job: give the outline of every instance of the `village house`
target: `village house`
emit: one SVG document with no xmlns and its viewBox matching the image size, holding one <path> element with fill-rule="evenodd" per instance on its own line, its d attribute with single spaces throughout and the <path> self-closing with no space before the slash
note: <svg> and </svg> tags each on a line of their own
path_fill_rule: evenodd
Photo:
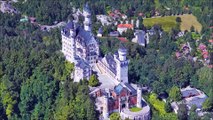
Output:
<svg viewBox="0 0 213 120">
<path fill-rule="evenodd" d="M 101 26 L 98 30 L 97 38 L 98 37 L 102 37 L 103 32 L 103 28 Z"/>
<path fill-rule="evenodd" d="M 145 31 L 141 30 L 137 30 L 134 32 L 134 36 L 135 36 L 132 40 L 132 42 L 138 43 L 139 45 L 144 46 L 149 43 L 149 36 Z"/>
<path fill-rule="evenodd" d="M 119 36 L 119 32 L 117 31 L 112 31 L 114 32 L 110 32 L 109 35 L 111 37 L 118 37 Z"/>
<path fill-rule="evenodd" d="M 118 24 L 117 27 L 117 31 L 120 32 L 118 33 L 122 35 L 122 33 L 127 31 L 128 29 L 132 29 L 133 30 L 134 29 L 132 24 Z"/>
<path fill-rule="evenodd" d="M 179 109 L 178 105 L 181 103 L 182 103 L 186 104 L 188 109 L 190 110 L 193 105 L 195 105 L 196 106 L 198 111 L 202 109 L 202 105 L 207 98 L 207 95 L 203 92 L 195 88 L 193 88 L 189 86 L 185 87 L 187 88 L 182 88 L 181 91 L 182 97 L 182 101 L 178 102 L 172 102 L 171 105 L 175 113 L 177 113 L 178 109 Z"/>
</svg>

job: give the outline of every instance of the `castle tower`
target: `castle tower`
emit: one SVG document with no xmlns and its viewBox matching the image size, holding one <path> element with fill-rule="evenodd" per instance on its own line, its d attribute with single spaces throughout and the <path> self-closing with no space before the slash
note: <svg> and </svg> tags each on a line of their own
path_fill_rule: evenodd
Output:
<svg viewBox="0 0 213 120">
<path fill-rule="evenodd" d="M 84 23 L 84 29 L 87 31 L 91 31 L 91 11 L 90 11 L 88 3 L 86 3 L 83 9 Z"/>
<path fill-rule="evenodd" d="M 108 104 L 108 97 L 106 96 L 104 96 L 103 105 L 103 115 L 104 119 L 108 119 L 109 115 Z"/>
<path fill-rule="evenodd" d="M 120 82 L 128 83 L 128 67 L 129 61 L 126 57 L 127 53 L 127 49 L 125 48 L 123 48 L 125 47 L 121 45 L 119 49 L 118 50 L 118 56 L 115 60 L 117 65 L 116 71 L 117 69 L 116 79 Z"/>
<path fill-rule="evenodd" d="M 129 96 L 127 96 L 126 104 L 126 108 L 130 109 L 129 108 Z"/>
<path fill-rule="evenodd" d="M 139 108 L 142 108 L 142 90 L 140 86 L 137 86 L 137 105 L 135 105 Z"/>
<path fill-rule="evenodd" d="M 62 52 L 63 52 L 66 59 L 67 60 L 70 62 L 75 62 L 76 51 L 74 50 L 76 50 L 75 47 L 75 40 L 74 40 L 76 35 L 76 31 L 75 30 L 73 21 L 69 21 L 65 28 L 64 29 L 63 28 L 61 32 L 62 38 Z"/>
</svg>

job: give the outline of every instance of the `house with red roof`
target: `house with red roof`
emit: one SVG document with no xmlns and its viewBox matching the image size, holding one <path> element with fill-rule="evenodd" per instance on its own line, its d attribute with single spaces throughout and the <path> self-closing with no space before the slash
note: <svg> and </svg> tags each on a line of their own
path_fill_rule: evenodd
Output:
<svg viewBox="0 0 213 120">
<path fill-rule="evenodd" d="M 118 25 L 117 26 L 117 30 L 121 35 L 124 31 L 125 33 L 128 29 L 132 29 L 133 30 L 134 29 L 132 24 L 120 24 Z"/>
<path fill-rule="evenodd" d="M 128 42 L 128 40 L 124 37 L 116 37 L 122 42 Z"/>
<path fill-rule="evenodd" d="M 210 42 L 213 46 L 213 39 L 209 40 L 209 44 Z"/>
<path fill-rule="evenodd" d="M 201 52 L 204 59 L 207 60 L 209 57 L 209 53 L 208 53 L 206 45 L 205 45 L 201 43 L 198 48 Z"/>
</svg>

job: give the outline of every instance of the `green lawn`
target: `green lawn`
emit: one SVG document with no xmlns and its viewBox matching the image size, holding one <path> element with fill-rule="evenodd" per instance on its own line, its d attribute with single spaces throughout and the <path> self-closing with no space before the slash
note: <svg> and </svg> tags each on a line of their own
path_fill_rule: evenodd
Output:
<svg viewBox="0 0 213 120">
<path fill-rule="evenodd" d="M 129 109 L 131 110 L 129 111 L 133 112 L 137 112 L 141 110 L 142 110 L 142 108 L 134 107 L 133 107 Z"/>
<path fill-rule="evenodd" d="M 182 20 L 181 25 L 180 27 L 181 31 L 185 31 L 186 30 L 190 31 L 191 26 L 194 26 L 195 30 L 199 32 L 201 32 L 202 26 L 197 20 L 197 19 L 194 15 L 190 14 L 186 14 L 188 15 L 179 15 L 179 16 L 181 19 Z"/>
<path fill-rule="evenodd" d="M 161 25 L 164 31 L 170 31 L 171 29 L 171 28 L 175 27 L 177 23 L 176 22 L 176 16 L 167 16 L 165 17 L 150 18 L 145 18 L 143 21 L 144 25 L 146 26 L 150 26 L 151 27 L 156 24 L 157 24 Z"/>
<path fill-rule="evenodd" d="M 176 17 L 180 17 L 182 22 L 181 23 L 180 27 L 181 31 L 185 31 L 186 30 L 190 31 L 191 26 L 194 26 L 195 30 L 199 32 L 201 32 L 202 26 L 197 20 L 197 19 L 194 15 L 190 14 L 184 14 L 186 15 L 170 16 L 161 17 L 153 18 L 145 18 L 143 21 L 143 22 L 145 26 L 149 26 L 151 27 L 156 24 L 158 24 L 162 26 L 163 30 L 168 32 L 169 30 L 170 32 L 171 28 L 175 27 L 177 23 L 176 22 Z"/>
</svg>

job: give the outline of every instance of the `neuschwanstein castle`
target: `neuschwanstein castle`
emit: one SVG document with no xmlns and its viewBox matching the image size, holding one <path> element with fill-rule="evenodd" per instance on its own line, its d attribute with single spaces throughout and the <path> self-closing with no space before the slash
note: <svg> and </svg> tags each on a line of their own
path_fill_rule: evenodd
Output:
<svg viewBox="0 0 213 120">
<path fill-rule="evenodd" d="M 88 5 L 85 5 L 83 9 L 84 22 L 84 26 L 83 27 L 78 24 L 78 21 L 74 20 L 73 21 L 69 21 L 65 28 L 64 27 L 61 31 L 62 39 L 62 51 L 65 56 L 66 60 L 67 60 L 70 62 L 75 64 L 74 79 L 75 82 L 79 82 L 80 80 L 84 78 L 89 79 L 89 78 L 91 74 L 91 65 L 97 62 L 99 55 L 99 46 L 96 39 L 92 33 L 91 30 L 91 14 Z"/>
<path fill-rule="evenodd" d="M 98 87 L 91 91 L 89 95 L 95 97 L 95 101 L 96 109 L 100 114 L 100 119 L 108 120 L 111 113 L 115 112 L 119 112 L 122 119 L 126 119 L 126 118 L 138 120 L 150 120 L 150 109 L 148 105 L 142 99 L 142 89 L 139 87 L 134 87 L 128 83 L 128 67 L 129 61 L 126 57 L 127 55 L 127 51 L 124 46 L 121 45 L 117 52 L 114 54 L 107 54 L 102 59 L 99 55 L 99 46 L 98 42 L 96 38 L 91 31 L 91 13 L 89 9 L 88 4 L 86 4 L 83 9 L 83 11 L 80 15 L 84 17 L 84 22 L 83 26 L 78 24 L 78 18 L 74 20 L 68 22 L 66 26 L 61 30 L 62 40 L 62 51 L 67 61 L 75 64 L 75 69 L 73 75 L 74 82 L 78 82 L 82 79 L 86 79 L 88 80 L 92 73 L 93 67 L 98 66 L 101 73 L 108 76 L 118 83 L 118 84 L 111 86 L 115 88 L 100 88 Z M 142 110 L 136 112 L 132 112 L 128 109 L 133 107 L 137 107 Z M 112 79 L 105 79 L 106 84 Z"/>
<path fill-rule="evenodd" d="M 74 79 L 75 82 L 79 82 L 82 79 L 89 79 L 89 78 L 92 73 L 92 69 L 91 67 L 97 62 L 100 66 L 105 72 L 107 74 L 113 78 L 120 82 L 124 82 L 128 83 L 128 66 L 129 60 L 126 59 L 126 55 L 127 51 L 125 48 L 121 47 L 119 48 L 118 52 L 114 54 L 114 56 L 109 54 L 107 55 L 103 58 L 99 58 L 99 45 L 95 37 L 91 31 L 91 13 L 88 4 L 86 4 L 83 9 L 83 11 L 82 15 L 84 18 L 84 26 L 79 25 L 77 20 L 69 21 L 67 25 L 61 30 L 62 40 L 62 51 L 65 56 L 66 60 L 70 62 L 75 64 Z"/>
</svg>

